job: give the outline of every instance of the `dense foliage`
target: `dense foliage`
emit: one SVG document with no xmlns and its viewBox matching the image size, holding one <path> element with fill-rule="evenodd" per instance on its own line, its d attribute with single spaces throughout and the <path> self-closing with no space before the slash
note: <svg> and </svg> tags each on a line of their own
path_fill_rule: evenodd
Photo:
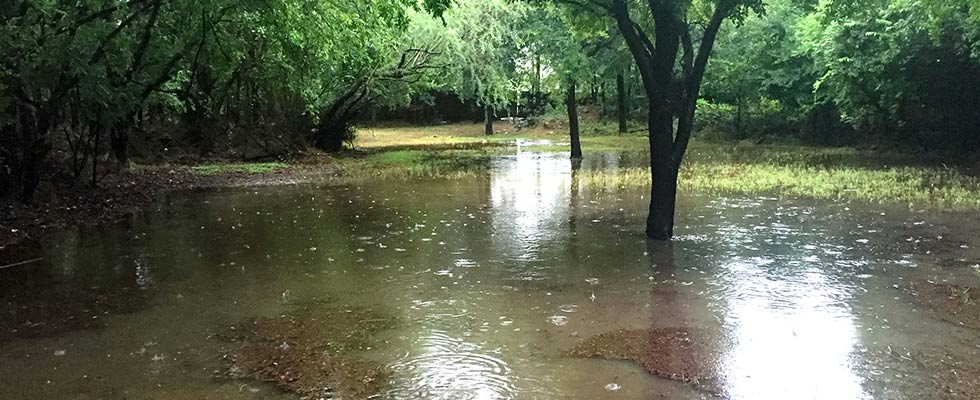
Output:
<svg viewBox="0 0 980 400">
<path fill-rule="evenodd" d="M 349 135 L 351 119 L 362 104 L 384 93 L 385 87 L 409 80 L 428 58 L 421 52 L 401 47 L 400 39 L 416 9 L 440 16 L 449 4 L 449 0 L 379 0 L 348 2 L 321 1 L 141 0 L 92 0 L 72 2 L 31 0 L 5 0 L 0 3 L 0 149 L 0 193 L 14 192 L 29 201 L 41 179 L 78 179 L 88 170 L 93 184 L 99 182 L 100 166 L 112 160 L 124 166 L 133 150 L 143 157 L 155 157 L 177 150 L 208 155 L 216 152 L 244 158 L 274 155 L 309 144 L 336 150 Z"/>
<path fill-rule="evenodd" d="M 390 0 L 347 1 L 319 0 L 83 0 L 0 0 L 0 195 L 17 195 L 28 201 L 41 181 L 97 183 L 106 172 L 127 166 L 131 157 L 151 161 L 189 156 L 216 156 L 250 159 L 274 157 L 312 147 L 336 151 L 353 138 L 353 125 L 363 111 L 433 104 L 433 98 L 451 96 L 485 116 L 490 134 L 492 120 L 504 116 L 532 117 L 573 111 L 577 101 L 627 129 L 627 122 L 647 123 L 650 96 L 644 94 L 643 68 L 639 68 L 614 16 L 615 6 L 624 5 L 638 30 L 649 34 L 651 48 L 660 46 L 658 36 L 679 35 L 677 58 L 666 58 L 671 77 L 661 92 L 681 97 L 660 99 L 675 105 L 694 101 L 693 134 L 724 139 L 798 138 L 827 144 L 898 145 L 927 149 L 951 149 L 968 156 L 980 148 L 980 7 L 976 0 L 778 0 L 758 1 L 686 1 L 568 0 L 564 1 Z M 693 96 L 683 95 L 689 88 L 684 45 L 699 46 L 716 10 L 725 11 L 704 76 Z M 656 3 L 675 7 L 668 15 L 645 7 Z M 660 31 L 675 20 L 690 30 Z"/>
</svg>

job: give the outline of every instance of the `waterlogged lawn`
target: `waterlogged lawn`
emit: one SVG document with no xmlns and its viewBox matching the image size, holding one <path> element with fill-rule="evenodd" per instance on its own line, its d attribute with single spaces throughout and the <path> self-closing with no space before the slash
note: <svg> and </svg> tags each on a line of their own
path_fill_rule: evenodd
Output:
<svg viewBox="0 0 980 400">
<path fill-rule="evenodd" d="M 362 157 L 339 158 L 332 164 L 339 171 L 338 179 L 354 181 L 371 178 L 394 179 L 437 178 L 457 178 L 473 176 L 488 169 L 493 156 L 511 153 L 515 149 L 505 148 L 491 148 L 483 150 L 401 150 L 372 153 Z"/>
<path fill-rule="evenodd" d="M 199 175 L 207 176 L 228 173 L 261 174 L 273 172 L 290 167 L 287 163 L 272 162 L 270 163 L 224 163 L 200 165 L 189 167 L 190 172 Z"/>
<path fill-rule="evenodd" d="M 712 193 L 783 196 L 904 203 L 922 207 L 928 206 L 955 209 L 980 209 L 980 177 L 976 173 L 946 166 L 938 156 L 797 145 L 759 145 L 747 143 L 708 143 L 693 141 L 681 171 L 680 190 Z M 356 183 L 372 179 L 411 180 L 421 178 L 457 179 L 486 174 L 496 157 L 515 155 L 519 152 L 568 152 L 568 141 L 564 135 L 539 128 L 487 137 L 482 134 L 482 125 L 449 125 L 433 128 L 390 128 L 369 130 L 358 138 L 357 150 L 332 158 L 329 167 L 309 167 L 324 173 L 316 175 L 316 179 L 342 183 Z M 580 184 L 598 187 L 643 188 L 649 185 L 647 138 L 639 134 L 617 135 L 592 135 L 582 136 L 586 166 L 591 160 L 614 154 L 623 156 L 615 168 L 583 168 L 578 175 Z M 290 163 L 272 162 L 268 163 L 216 163 L 180 168 L 200 176 L 213 176 L 225 174 L 258 175 L 295 170 Z"/>
<path fill-rule="evenodd" d="M 954 209 L 980 209 L 980 181 L 975 177 L 963 175 L 954 171 L 945 171 L 923 168 L 903 167 L 891 169 L 862 169 L 850 167 L 831 168 L 790 165 L 758 164 L 739 163 L 735 164 L 692 162 L 682 168 L 679 183 L 680 189 L 706 192 L 780 195 L 826 199 L 841 199 L 911 203 L 920 206 L 933 206 Z M 649 170 L 641 167 L 629 167 L 616 170 L 598 170 L 584 171 L 579 177 L 581 184 L 598 186 L 617 187 L 647 186 L 650 178 Z"/>
<path fill-rule="evenodd" d="M 832 199 L 896 202 L 956 209 L 980 209 L 980 178 L 959 169 L 947 167 L 936 157 L 888 152 L 876 152 L 845 148 L 831 148 L 790 145 L 759 145 L 743 143 L 704 143 L 695 141 L 690 148 L 680 176 L 680 190 L 755 195 L 761 194 Z M 440 133 L 455 132 L 462 128 L 443 127 L 428 138 L 430 149 L 405 149 L 396 138 L 402 133 L 418 139 L 420 131 L 392 130 L 375 130 L 371 151 L 365 157 L 341 159 L 335 164 L 345 179 L 354 180 L 369 178 L 412 179 L 421 177 L 450 178 L 473 176 L 487 170 L 494 156 L 512 155 L 520 151 L 567 152 L 567 138 L 538 130 L 487 138 L 480 133 L 465 132 L 439 143 Z M 582 137 L 586 162 L 591 154 L 610 152 L 631 153 L 635 162 L 611 169 L 585 169 L 579 176 L 581 184 L 610 187 L 646 187 L 650 178 L 646 162 L 647 137 L 634 135 L 595 135 Z M 484 144 L 480 146 L 459 147 L 467 140 Z M 525 146 L 500 146 L 521 141 Z"/>
</svg>

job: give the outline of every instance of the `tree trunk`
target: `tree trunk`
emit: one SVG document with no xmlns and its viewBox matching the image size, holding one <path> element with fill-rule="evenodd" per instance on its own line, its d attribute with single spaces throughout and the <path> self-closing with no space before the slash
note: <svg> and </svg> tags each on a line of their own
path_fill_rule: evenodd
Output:
<svg viewBox="0 0 980 400">
<path fill-rule="evenodd" d="M 618 107 L 619 133 L 623 134 L 627 132 L 628 128 L 627 126 L 629 109 L 627 109 L 627 97 L 625 83 L 625 76 L 620 72 L 617 76 L 617 87 Z"/>
<path fill-rule="evenodd" d="M 743 103 L 742 98 L 740 93 L 736 98 L 736 110 L 737 110 L 735 123 L 736 127 L 736 137 L 739 139 L 746 139 L 743 129 Z"/>
<path fill-rule="evenodd" d="M 653 167 L 651 197 L 647 222 L 646 234 L 649 238 L 657 240 L 669 240 L 673 237 L 674 217 L 676 205 L 677 182 L 678 172 L 670 168 L 659 168 Z"/>
<path fill-rule="evenodd" d="M 119 123 L 111 130 L 110 141 L 110 145 L 114 158 L 119 164 L 121 166 L 125 167 L 128 162 L 128 153 L 129 131 L 128 127 L 123 123 Z"/>
<path fill-rule="evenodd" d="M 566 99 L 566 103 L 569 123 L 569 131 L 571 147 L 571 158 L 576 159 L 582 158 L 583 155 L 581 147 L 579 131 L 579 125 L 577 109 L 576 86 L 575 81 L 569 81 Z"/>
<path fill-rule="evenodd" d="M 20 192 L 17 199 L 25 204 L 30 204 L 40 183 L 42 165 L 51 147 L 47 140 L 50 123 L 49 113 L 43 111 L 25 110 L 18 113 L 18 126 L 21 131 L 19 143 L 17 175 Z"/>
<path fill-rule="evenodd" d="M 659 107 L 651 107 L 649 119 L 649 140 L 651 159 L 650 163 L 652 183 L 651 188 L 649 211 L 646 226 L 646 235 L 650 238 L 656 240 L 670 240 L 673 235 L 674 216 L 677 190 L 677 168 L 671 156 L 673 137 L 673 118 L 665 104 L 660 104 Z M 650 102 L 656 102 L 656 98 L 652 98 Z"/>
<path fill-rule="evenodd" d="M 490 136 L 494 134 L 493 127 L 493 118 L 491 108 L 490 106 L 484 106 L 485 135 Z"/>
<path fill-rule="evenodd" d="M 535 69 L 534 76 L 532 82 L 532 91 L 533 98 L 537 98 L 541 91 L 542 73 L 542 68 L 541 57 L 540 53 L 535 55 L 534 64 L 533 68 Z"/>
<path fill-rule="evenodd" d="M 99 153 L 101 138 L 101 134 L 104 128 L 100 124 L 96 128 L 94 135 L 94 142 L 92 146 L 92 166 L 91 187 L 97 187 L 98 181 L 98 163 Z"/>
<path fill-rule="evenodd" d="M 650 205 L 646 231 L 647 236 L 656 240 L 670 240 L 673 234 L 674 213 L 676 201 L 678 171 L 688 148 L 701 83 L 718 32 L 723 22 L 732 12 L 736 2 L 721 1 L 716 4 L 712 16 L 704 28 L 698 49 L 696 53 L 687 21 L 681 19 L 678 7 L 685 7 L 689 3 L 669 0 L 647 2 L 654 21 L 654 33 L 647 36 L 641 25 L 633 22 L 629 8 L 631 3 L 626 0 L 611 0 L 611 10 L 621 33 L 633 57 L 643 81 L 645 94 L 648 100 L 649 120 L 648 118 L 651 176 L 652 180 Z M 670 88 L 679 82 L 683 91 L 679 94 L 672 94 Z M 679 54 L 682 73 L 677 83 L 676 69 Z M 677 119 L 676 135 L 674 128 L 675 115 Z"/>
</svg>

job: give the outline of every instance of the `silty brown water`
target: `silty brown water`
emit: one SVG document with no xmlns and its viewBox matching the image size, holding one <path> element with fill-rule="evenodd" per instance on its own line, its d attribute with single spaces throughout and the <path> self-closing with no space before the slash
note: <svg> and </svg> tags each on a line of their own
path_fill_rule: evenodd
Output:
<svg viewBox="0 0 980 400">
<path fill-rule="evenodd" d="M 299 186 L 173 194 L 118 225 L 61 231 L 45 243 L 44 262 L 1 271 L 0 399 L 290 399 L 298 395 L 256 378 L 233 362 L 261 323 L 270 346 L 262 351 L 289 353 L 304 348 L 383 369 L 378 398 L 498 399 L 699 398 L 768 399 L 977 398 L 968 374 L 980 358 L 978 331 L 914 296 L 909 284 L 952 284 L 961 289 L 980 286 L 976 269 L 978 214 L 919 211 L 900 206 L 688 193 L 679 198 L 677 240 L 671 245 L 648 243 L 640 233 L 645 210 L 644 191 L 583 185 L 566 155 L 522 152 L 493 160 L 491 169 L 477 178 L 404 182 L 381 181 L 354 186 Z M 618 166 L 643 162 L 628 154 L 591 154 L 580 168 L 614 172 Z M 323 388 L 325 394 L 343 396 L 341 389 Z"/>
</svg>

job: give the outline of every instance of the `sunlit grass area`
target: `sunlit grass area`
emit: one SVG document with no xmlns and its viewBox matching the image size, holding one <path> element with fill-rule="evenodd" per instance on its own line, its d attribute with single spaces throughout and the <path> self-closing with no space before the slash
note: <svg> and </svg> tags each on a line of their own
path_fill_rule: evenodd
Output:
<svg viewBox="0 0 980 400">
<path fill-rule="evenodd" d="M 707 143 L 695 141 L 691 146 L 680 176 L 680 190 L 755 195 L 769 195 L 898 203 L 959 209 L 980 209 L 980 177 L 943 165 L 940 159 L 928 156 L 854 149 L 789 145 L 761 145 L 746 143 Z M 498 134 L 488 138 L 482 134 L 482 125 L 427 128 L 397 128 L 375 129 L 372 137 L 358 139 L 359 147 L 371 149 L 362 157 L 340 159 L 335 164 L 343 179 L 354 180 L 369 178 L 398 179 L 431 178 L 457 178 L 477 175 L 487 170 L 493 156 L 512 155 L 520 151 L 564 152 L 568 150 L 567 139 L 564 135 L 536 129 L 516 134 Z M 600 187 L 642 188 L 649 185 L 650 177 L 645 160 L 647 137 L 638 134 L 620 135 L 584 135 L 582 141 L 586 159 L 596 152 L 635 152 L 637 162 L 614 169 L 583 169 L 579 179 L 582 184 Z M 518 140 L 531 144 L 517 148 L 513 143 Z M 419 148 L 404 147 L 426 143 Z M 480 144 L 466 147 L 461 143 Z"/>
<path fill-rule="evenodd" d="M 367 150 L 418 148 L 425 146 L 432 146 L 441 148 L 452 147 L 470 147 L 478 145 L 489 146 L 508 144 L 517 140 L 550 141 L 557 144 L 568 143 L 567 129 L 560 127 L 550 128 L 540 124 L 531 128 L 518 129 L 508 122 L 499 122 L 494 125 L 495 134 L 490 136 L 484 135 L 484 124 L 451 124 L 426 127 L 410 126 L 363 128 L 359 129 L 355 144 L 357 148 Z M 647 141 L 646 137 L 635 133 L 622 135 L 614 134 L 615 128 L 608 124 L 584 123 L 581 129 L 583 143 L 590 145 L 595 150 L 609 149 L 614 150 L 646 145 Z M 555 147 L 547 150 L 558 151 L 565 147 Z"/>
</svg>

